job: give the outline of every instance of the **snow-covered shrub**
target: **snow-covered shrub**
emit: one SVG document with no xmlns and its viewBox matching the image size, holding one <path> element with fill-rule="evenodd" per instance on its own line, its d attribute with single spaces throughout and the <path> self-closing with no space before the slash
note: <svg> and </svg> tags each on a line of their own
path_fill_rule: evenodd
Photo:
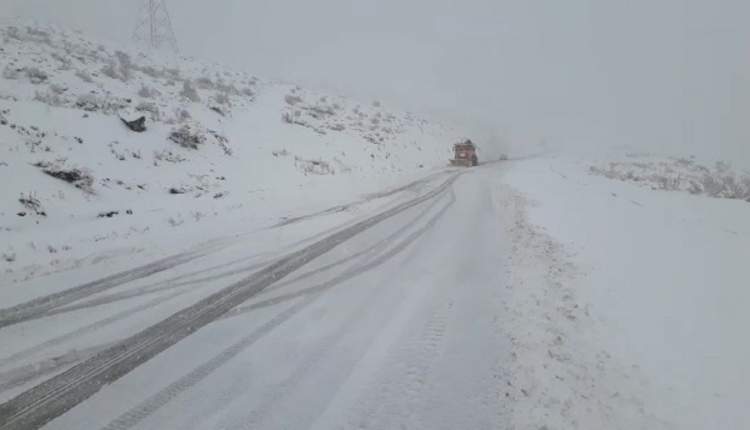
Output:
<svg viewBox="0 0 750 430">
<path fill-rule="evenodd" d="M 79 96 L 76 102 L 76 107 L 83 110 L 91 112 L 100 110 L 104 106 L 104 101 L 100 98 L 93 94 L 85 94 L 80 96 Z"/>
<path fill-rule="evenodd" d="M 84 70 L 78 70 L 75 72 L 75 76 L 87 83 L 92 83 L 94 82 L 91 76 Z"/>
<path fill-rule="evenodd" d="M 61 95 L 54 91 L 35 91 L 34 100 L 45 104 L 49 106 L 56 107 L 64 106 L 66 103 L 66 101 Z"/>
<path fill-rule="evenodd" d="M 255 97 L 255 93 L 251 88 L 247 87 L 241 90 L 241 95 L 243 95 L 251 99 Z"/>
<path fill-rule="evenodd" d="M 231 106 L 231 102 L 229 97 L 227 93 L 222 92 L 218 92 L 213 96 L 213 101 L 217 104 L 227 106 Z"/>
<path fill-rule="evenodd" d="M 184 220 L 180 217 L 178 216 L 177 218 L 173 217 L 168 218 L 167 222 L 168 222 L 170 226 L 175 227 L 179 226 L 183 224 L 184 224 Z"/>
<path fill-rule="evenodd" d="M 46 174 L 71 184 L 80 189 L 89 193 L 93 193 L 93 187 L 94 179 L 90 172 L 76 168 L 66 168 L 54 165 L 55 164 L 44 162 L 40 162 L 33 165 L 43 170 L 42 171 Z"/>
<path fill-rule="evenodd" d="M 11 26 L 6 29 L 5 34 L 7 38 L 23 42 L 24 41 L 31 41 L 37 43 L 47 44 L 47 45 L 51 44 L 51 39 L 50 34 L 42 30 L 35 29 L 28 26 L 22 30 L 15 26 Z"/>
<path fill-rule="evenodd" d="M 52 52 L 51 55 L 52 58 L 59 62 L 58 70 L 67 70 L 71 69 L 72 65 L 72 62 L 69 57 L 64 56 L 56 52 Z"/>
<path fill-rule="evenodd" d="M 195 80 L 195 86 L 198 88 L 206 90 L 213 90 L 216 86 L 213 81 L 209 78 L 204 76 L 199 78 Z"/>
<path fill-rule="evenodd" d="M 125 82 L 129 81 L 132 77 L 133 67 L 134 67 L 131 59 L 129 55 L 121 51 L 116 51 L 115 54 L 116 60 L 110 60 L 101 70 L 102 73 L 112 79 L 119 80 Z"/>
<path fill-rule="evenodd" d="M 192 84 L 190 80 L 184 80 L 183 83 L 183 87 L 179 95 L 187 99 L 192 102 L 196 103 L 202 101 L 196 89 Z"/>
<path fill-rule="evenodd" d="M 313 106 L 308 108 L 307 111 L 309 115 L 318 120 L 321 120 L 331 116 L 335 116 L 335 112 L 330 106 L 322 105 Z"/>
<path fill-rule="evenodd" d="M 138 70 L 142 73 L 148 76 L 153 79 L 159 79 L 164 77 L 164 72 L 155 68 L 156 67 L 150 66 L 143 66 L 138 69 Z"/>
<path fill-rule="evenodd" d="M 178 121 L 180 122 L 184 122 L 190 120 L 192 117 L 188 110 L 182 109 L 177 109 L 176 112 L 176 116 Z"/>
<path fill-rule="evenodd" d="M 38 43 L 47 44 L 51 44 L 51 36 L 48 32 L 30 27 L 26 27 L 26 40 L 30 40 Z"/>
<path fill-rule="evenodd" d="M 310 174 L 317 175 L 324 175 L 335 174 L 334 170 L 328 162 L 317 160 L 307 160 L 295 157 L 295 167 L 306 175 Z"/>
<path fill-rule="evenodd" d="M 8 26 L 3 33 L 6 38 L 18 41 L 22 41 L 23 39 L 20 33 L 21 33 L 18 27 L 14 26 Z"/>
<path fill-rule="evenodd" d="M 54 83 L 49 85 L 49 88 L 51 92 L 55 94 L 60 95 L 64 94 L 68 89 L 68 88 Z"/>
<path fill-rule="evenodd" d="M 208 134 L 212 137 L 215 142 L 222 150 L 227 156 L 231 156 L 233 153 L 232 149 L 229 146 L 229 140 L 223 135 L 214 130 L 207 130 Z"/>
<path fill-rule="evenodd" d="M 161 117 L 159 108 L 156 103 L 152 102 L 140 102 L 134 109 L 139 112 L 144 112 L 148 113 L 152 121 L 159 121 Z"/>
<path fill-rule="evenodd" d="M 3 69 L 2 76 L 3 78 L 9 80 L 15 80 L 19 78 L 21 73 L 25 70 L 24 69 L 15 67 L 12 65 L 8 65 Z"/>
<path fill-rule="evenodd" d="M 124 80 L 118 71 L 117 66 L 113 61 L 111 61 L 101 68 L 101 73 L 106 76 L 112 79 L 117 80 Z"/>
<path fill-rule="evenodd" d="M 185 125 L 171 132 L 168 139 L 184 148 L 196 150 L 207 141 L 204 134 L 196 130 L 189 125 Z"/>
<path fill-rule="evenodd" d="M 119 63 L 119 73 L 123 81 L 129 81 L 132 77 L 134 66 L 130 56 L 126 53 L 121 51 L 116 51 L 115 55 Z"/>
<path fill-rule="evenodd" d="M 161 151 L 154 151 L 154 159 L 160 161 L 168 162 L 173 163 L 178 163 L 183 162 L 188 160 L 180 154 L 176 154 L 171 151 L 165 149 Z"/>
<path fill-rule="evenodd" d="M 112 114 L 128 107 L 129 103 L 125 100 L 115 97 L 104 98 L 95 94 L 90 93 L 79 96 L 75 103 L 75 107 L 82 110 L 90 112 L 100 112 L 106 114 Z"/>
<path fill-rule="evenodd" d="M 141 97 L 144 98 L 152 98 L 158 96 L 159 94 L 158 90 L 149 87 L 145 85 L 142 85 L 137 94 Z"/>
<path fill-rule="evenodd" d="M 675 191 L 685 191 L 695 195 L 703 195 L 715 198 L 737 199 L 750 201 L 750 175 L 743 175 L 739 176 L 732 171 L 730 163 L 722 162 L 716 163 L 713 170 L 697 163 L 693 160 L 681 158 L 657 162 L 645 161 L 622 163 L 611 162 L 606 168 L 595 166 L 590 167 L 590 173 L 611 179 L 636 183 L 656 190 Z"/>
<path fill-rule="evenodd" d="M 48 216 L 43 208 L 41 203 L 34 193 L 31 192 L 27 194 L 21 193 L 19 200 L 23 207 L 30 211 L 31 211 L 38 215 L 43 216 Z"/>
<path fill-rule="evenodd" d="M 11 263 L 15 261 L 17 257 L 16 253 L 11 250 L 10 250 L 3 252 L 2 257 L 3 260 L 8 263 Z"/>
<path fill-rule="evenodd" d="M 32 84 L 37 85 L 46 82 L 49 77 L 47 73 L 35 67 L 25 67 L 25 73 L 27 77 Z"/>
<path fill-rule="evenodd" d="M 285 96 L 285 102 L 290 105 L 293 106 L 297 104 L 302 102 L 302 98 L 298 96 L 289 94 Z"/>
</svg>

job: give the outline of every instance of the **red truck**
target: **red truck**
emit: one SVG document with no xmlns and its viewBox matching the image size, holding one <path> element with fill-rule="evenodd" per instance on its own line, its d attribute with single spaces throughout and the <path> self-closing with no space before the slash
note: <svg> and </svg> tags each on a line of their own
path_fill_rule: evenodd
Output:
<svg viewBox="0 0 750 430">
<path fill-rule="evenodd" d="M 449 161 L 452 166 L 460 166 L 469 167 L 476 166 L 479 164 L 477 155 L 476 146 L 472 141 L 467 139 L 466 141 L 454 144 L 454 158 Z"/>
</svg>

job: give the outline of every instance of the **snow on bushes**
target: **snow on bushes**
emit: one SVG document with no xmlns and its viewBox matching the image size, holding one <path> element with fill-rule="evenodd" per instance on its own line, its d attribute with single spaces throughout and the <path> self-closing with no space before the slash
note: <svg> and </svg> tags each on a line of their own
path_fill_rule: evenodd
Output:
<svg viewBox="0 0 750 430">
<path fill-rule="evenodd" d="M 204 134 L 189 125 L 185 125 L 172 131 L 169 136 L 169 140 L 184 148 L 189 149 L 196 150 L 207 141 Z"/>
<path fill-rule="evenodd" d="M 84 170 L 76 168 L 65 168 L 55 164 L 46 162 L 39 162 L 33 165 L 39 168 L 46 174 L 55 178 L 71 184 L 77 188 L 89 193 L 93 193 L 93 188 L 94 179 L 91 174 Z"/>
<path fill-rule="evenodd" d="M 593 166 L 589 169 L 590 173 L 616 180 L 635 183 L 654 190 L 675 191 L 685 191 L 695 195 L 702 195 L 717 198 L 736 199 L 750 202 L 750 173 L 738 174 L 733 172 L 729 163 L 718 161 L 713 168 L 702 165 L 691 158 L 673 158 L 668 160 L 656 161 L 609 162 L 605 167 Z"/>
</svg>

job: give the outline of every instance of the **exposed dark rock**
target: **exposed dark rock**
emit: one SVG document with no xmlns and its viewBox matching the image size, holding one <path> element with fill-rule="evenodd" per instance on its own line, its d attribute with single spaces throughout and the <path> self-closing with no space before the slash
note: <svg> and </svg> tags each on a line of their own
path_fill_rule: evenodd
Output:
<svg viewBox="0 0 750 430">
<path fill-rule="evenodd" d="M 142 116 L 132 121 L 130 121 L 120 118 L 123 123 L 132 131 L 140 133 L 146 131 L 146 126 L 145 124 L 146 120 L 146 116 Z"/>
</svg>

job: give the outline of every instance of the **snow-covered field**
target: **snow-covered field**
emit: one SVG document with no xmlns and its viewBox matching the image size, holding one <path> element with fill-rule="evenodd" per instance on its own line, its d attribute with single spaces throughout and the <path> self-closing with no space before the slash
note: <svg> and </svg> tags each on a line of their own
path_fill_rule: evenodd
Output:
<svg viewBox="0 0 750 430">
<path fill-rule="evenodd" d="M 455 131 L 410 114 L 386 109 L 377 100 L 363 103 L 306 90 L 293 85 L 263 81 L 251 75 L 192 60 L 164 57 L 158 59 L 91 42 L 78 33 L 21 25 L 0 27 L 0 179 L 0 275 L 3 285 L 106 262 L 107 271 L 183 249 L 199 241 L 219 235 L 216 225 L 244 231 L 265 227 L 288 218 L 359 200 L 363 194 L 426 175 L 430 170 L 446 164 L 452 143 L 459 137 Z M 120 119 L 134 120 L 145 115 L 146 132 L 131 132 Z"/>
<path fill-rule="evenodd" d="M 577 275 L 562 284 L 575 290 L 591 319 L 582 348 L 573 354 L 580 359 L 597 353 L 608 360 L 587 362 L 587 368 L 617 362 L 620 370 L 595 383 L 610 394 L 607 401 L 618 425 L 582 426 L 579 428 L 610 428 L 741 429 L 750 426 L 748 383 L 750 379 L 750 343 L 746 342 L 750 291 L 747 287 L 747 259 L 750 254 L 750 203 L 718 193 L 712 198 L 699 191 L 701 181 L 710 185 L 724 181 L 699 179 L 710 172 L 723 174 L 719 176 L 741 178 L 742 171 L 734 173 L 726 163 L 720 163 L 717 169 L 697 169 L 698 162 L 646 156 L 620 156 L 609 154 L 603 157 L 544 157 L 510 163 L 505 180 L 529 198 L 529 220 L 562 245 L 577 268 Z M 644 412 L 654 420 L 645 426 L 629 425 L 622 415 L 629 409 Z M 625 377 L 607 380 L 619 372 Z M 601 171 L 623 173 L 603 176 Z"/>
</svg>

